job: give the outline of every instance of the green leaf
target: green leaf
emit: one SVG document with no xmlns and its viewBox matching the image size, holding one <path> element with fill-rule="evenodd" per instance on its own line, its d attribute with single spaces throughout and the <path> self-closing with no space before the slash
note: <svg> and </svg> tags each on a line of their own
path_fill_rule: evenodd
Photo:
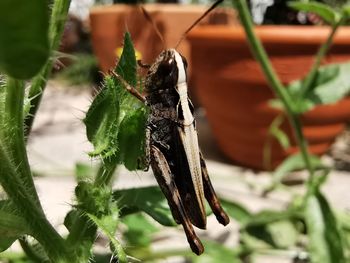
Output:
<svg viewBox="0 0 350 263">
<path fill-rule="evenodd" d="M 287 248 L 292 246 L 295 245 L 298 239 L 298 232 L 292 222 L 287 220 L 283 220 L 275 222 L 274 222 L 266 226 L 267 231 L 270 235 L 274 246 L 278 248 Z"/>
<path fill-rule="evenodd" d="M 104 80 L 104 86 L 102 90 L 95 98 L 88 111 L 84 120 L 88 140 L 94 145 L 94 151 L 89 153 L 90 156 L 97 156 L 101 155 L 102 158 L 106 158 L 115 156 L 118 149 L 118 145 L 116 137 L 118 130 L 120 110 L 120 99 L 118 95 L 114 81 L 111 77 L 107 76 Z"/>
<path fill-rule="evenodd" d="M 292 222 L 288 220 L 281 220 L 279 221 L 272 222 L 265 225 L 258 225 L 250 226 L 245 229 L 245 233 L 250 235 L 250 237 L 245 236 L 244 240 L 251 246 L 255 248 L 259 248 L 271 246 L 275 248 L 281 249 L 285 249 L 292 246 L 296 244 L 298 237 L 298 232 L 296 228 Z"/>
<path fill-rule="evenodd" d="M 251 218 L 243 227 L 247 228 L 248 227 L 265 225 L 279 221 L 284 220 L 297 219 L 301 217 L 301 212 L 294 208 L 290 208 L 283 211 L 264 210 L 253 215 Z"/>
<path fill-rule="evenodd" d="M 311 257 L 311 262 L 316 263 L 341 263 L 345 262 L 345 258 L 343 248 L 344 247 L 339 228 L 338 223 L 334 214 L 327 201 L 320 191 L 315 191 L 317 192 L 313 195 L 308 196 L 305 209 L 305 218 L 309 240 L 309 249 Z"/>
<path fill-rule="evenodd" d="M 230 217 L 233 218 L 238 221 L 238 222 L 243 224 L 247 222 L 251 219 L 252 215 L 247 209 L 240 204 L 239 204 L 235 202 L 221 199 L 220 198 L 221 204 Z"/>
<path fill-rule="evenodd" d="M 275 189 L 288 174 L 290 172 L 303 169 L 307 167 L 301 153 L 297 153 L 292 155 L 291 155 L 284 160 L 275 170 L 272 175 L 272 181 L 271 185 L 266 188 L 265 193 L 269 192 Z M 322 166 L 321 160 L 316 156 L 310 155 L 310 159 L 312 164 L 315 168 Z"/>
<path fill-rule="evenodd" d="M 191 257 L 193 263 L 221 263 L 225 262 L 236 263 L 240 263 L 241 261 L 239 258 L 232 249 L 233 248 L 228 248 L 223 245 L 213 241 L 203 240 L 203 244 L 205 247 L 205 253 L 204 253 L 200 256 L 199 257 L 194 255 Z"/>
<path fill-rule="evenodd" d="M 115 236 L 115 232 L 117 227 L 118 221 L 118 212 L 114 211 L 112 214 L 104 216 L 100 218 L 99 218 L 92 214 L 87 213 L 87 215 L 90 219 L 108 238 L 110 240 L 113 251 L 117 256 L 119 260 L 119 262 L 123 263 L 127 263 L 128 262 L 127 257 L 122 246 Z"/>
<path fill-rule="evenodd" d="M 78 203 L 77 207 L 85 212 L 93 214 L 99 217 L 104 215 L 109 214 L 109 212 L 115 205 L 112 200 L 112 196 L 111 189 L 107 186 L 95 186 L 94 184 L 82 181 L 80 181 L 75 189 L 75 194 L 77 198 Z"/>
<path fill-rule="evenodd" d="M 288 6 L 296 10 L 306 12 L 310 12 L 316 14 L 323 19 L 327 23 L 332 25 L 338 22 L 341 16 L 338 12 L 334 10 L 329 6 L 323 3 L 317 2 L 308 2 L 295 1 L 291 2 L 288 2 Z"/>
<path fill-rule="evenodd" d="M 127 231 L 123 233 L 124 238 L 126 238 L 128 242 L 128 247 L 132 247 L 145 248 L 150 246 L 152 239 L 151 235 L 157 231 L 158 229 L 153 225 L 155 224 L 150 223 L 144 215 L 140 213 L 136 213 L 138 214 L 133 214 L 126 216 L 122 218 L 122 222 L 127 226 Z"/>
<path fill-rule="evenodd" d="M 342 7 L 342 11 L 343 15 L 347 18 L 350 18 L 350 5 L 348 4 Z"/>
<path fill-rule="evenodd" d="M 20 0 L 2 0 L 0 4 L 0 71 L 18 79 L 27 79 L 32 77 L 37 74 L 48 58 L 49 52 L 48 30 L 49 18 L 48 2 L 45 0 L 34 0 L 30 1 Z"/>
<path fill-rule="evenodd" d="M 288 208 L 287 210 L 283 211 L 275 211 L 265 210 L 258 213 L 254 215 L 252 215 L 251 219 L 242 226 L 242 240 L 249 246 L 253 248 L 267 248 L 271 246 L 277 248 L 286 248 L 295 244 L 297 240 L 298 234 L 293 222 L 301 218 L 302 216 L 300 212 L 296 209 L 292 208 Z"/>
<path fill-rule="evenodd" d="M 130 94 L 126 90 L 120 81 L 113 76 L 106 76 L 104 80 L 104 87 L 94 100 L 88 111 L 84 120 L 86 127 L 88 140 L 94 145 L 94 151 L 90 152 L 90 156 L 99 156 L 104 159 L 112 157 L 115 162 L 124 163 L 128 169 L 133 170 L 137 167 L 138 159 L 143 148 L 145 127 L 146 111 L 145 106 Z M 136 86 L 137 82 L 135 53 L 129 33 L 125 33 L 123 52 L 116 68 L 117 73 L 132 86 Z"/>
<path fill-rule="evenodd" d="M 346 96 L 350 93 L 350 74 L 348 74 L 350 71 L 350 62 L 346 63 L 336 64 L 330 64 L 319 68 L 313 88 L 306 94 L 304 98 L 299 97 L 300 90 L 302 90 L 303 80 L 299 80 L 291 83 L 288 87 L 291 93 L 295 100 L 299 101 L 299 107 L 298 112 L 302 113 L 312 109 L 317 105 L 331 104 L 335 103 Z"/>
<path fill-rule="evenodd" d="M 274 119 L 270 126 L 269 130 L 269 134 L 270 134 L 276 138 L 281 146 L 285 149 L 289 148 L 290 146 L 290 142 L 288 137 L 286 134 L 280 127 L 284 121 L 284 115 L 280 114 Z"/>
<path fill-rule="evenodd" d="M 119 157 L 120 160 L 125 166 L 129 171 L 135 170 L 140 168 L 142 158 L 145 154 L 145 136 L 147 116 L 147 112 L 145 108 L 142 107 L 137 109 L 130 112 L 125 116 L 120 125 L 118 136 L 120 154 Z"/>
<path fill-rule="evenodd" d="M 126 32 L 124 36 L 124 40 L 123 51 L 121 56 L 119 62 L 116 67 L 115 70 L 125 81 L 131 85 L 131 86 L 136 87 L 137 81 L 137 75 L 136 71 L 137 65 L 135 51 L 129 32 Z"/>
<path fill-rule="evenodd" d="M 1 200 L 0 203 L 0 252 L 5 250 L 12 245 L 13 242 L 23 235 L 30 234 L 29 229 L 25 221 L 14 208 L 10 201 L 6 200 Z"/>
<path fill-rule="evenodd" d="M 158 222 L 163 225 L 168 226 L 176 226 L 177 224 L 175 223 L 168 205 L 166 200 L 164 196 L 159 187 L 155 186 L 149 186 L 151 187 L 134 188 L 128 189 L 118 190 L 113 193 L 114 200 L 118 203 L 118 207 L 121 207 L 120 216 L 122 217 L 135 212 L 142 211 L 146 213 Z"/>
</svg>

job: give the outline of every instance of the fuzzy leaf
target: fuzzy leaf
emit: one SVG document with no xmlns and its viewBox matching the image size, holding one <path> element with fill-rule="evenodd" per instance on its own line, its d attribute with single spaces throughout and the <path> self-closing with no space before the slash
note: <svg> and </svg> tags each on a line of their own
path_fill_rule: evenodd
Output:
<svg viewBox="0 0 350 263">
<path fill-rule="evenodd" d="M 92 214 L 87 213 L 87 215 L 94 224 L 107 236 L 111 243 L 112 251 L 112 252 L 116 254 L 120 263 L 126 263 L 128 262 L 127 257 L 122 246 L 115 236 L 115 232 L 117 227 L 118 221 L 118 213 L 119 212 L 115 211 L 108 215 L 104 216 L 100 218 L 99 218 Z"/>
<path fill-rule="evenodd" d="M 114 200 L 118 203 L 118 207 L 121 207 L 120 216 L 122 217 L 135 212 L 142 211 L 146 213 L 159 223 L 166 226 L 175 226 L 176 224 L 173 219 L 172 215 L 166 200 L 164 196 L 159 187 L 154 186 L 147 187 L 126 189 L 114 191 L 113 196 Z"/>
<path fill-rule="evenodd" d="M 307 199 L 305 211 L 305 218 L 308 234 L 310 241 L 309 249 L 311 257 L 311 262 L 316 263 L 345 263 L 345 258 L 343 248 L 344 248 L 343 243 L 339 229 L 338 223 L 334 214 L 328 203 L 328 202 L 320 191 L 316 191 L 315 195 L 310 195 Z"/>
<path fill-rule="evenodd" d="M 118 149 L 118 146 L 116 138 L 119 123 L 120 105 L 120 99 L 118 96 L 115 84 L 112 78 L 107 76 L 104 81 L 104 86 L 101 92 L 95 98 L 88 111 L 84 120 L 88 140 L 94 145 L 94 151 L 89 153 L 90 156 L 96 156 L 101 155 L 102 158 L 114 157 Z"/>
<path fill-rule="evenodd" d="M 299 94 L 303 84 L 303 80 L 299 80 L 291 83 L 288 87 L 292 95 L 299 104 L 299 113 L 302 113 L 312 109 L 317 105 L 331 104 L 335 103 L 346 96 L 350 94 L 350 63 L 334 64 L 330 64 L 319 68 L 314 85 L 311 91 L 306 94 L 304 98 L 299 98 Z"/>
<path fill-rule="evenodd" d="M 96 215 L 98 217 L 108 214 L 110 210 L 114 207 L 114 203 L 112 201 L 112 194 L 110 188 L 107 186 L 95 186 L 94 184 L 82 181 L 80 181 L 75 189 L 75 194 L 77 198 L 78 204 L 77 206 L 83 211 L 89 213 Z"/>
<path fill-rule="evenodd" d="M 124 164 L 127 169 L 131 171 L 140 168 L 140 159 L 144 156 L 145 152 L 144 148 L 145 140 L 145 136 L 147 116 L 147 112 L 145 108 L 138 108 L 125 116 L 120 125 L 118 136 L 120 154 L 119 157 L 120 161 Z"/>
<path fill-rule="evenodd" d="M 30 232 L 25 221 L 13 207 L 10 201 L 6 200 L 1 200 L 0 203 L 0 252 L 5 250 L 12 245 L 12 243 L 18 239 L 21 235 L 29 234 Z"/>
<path fill-rule="evenodd" d="M 115 70 L 119 75 L 123 77 L 125 81 L 131 85 L 131 86 L 136 87 L 137 81 L 137 77 L 136 68 L 137 66 L 136 61 L 135 50 L 130 35 L 127 31 L 124 36 L 124 39 L 123 52 L 117 65 L 115 69 Z"/>
<path fill-rule="evenodd" d="M 30 1 L 20 0 L 2 0 L 0 4 L 0 71 L 18 79 L 27 79 L 34 76 L 41 68 L 47 60 L 49 53 L 48 28 L 49 22 L 48 2 L 45 0 L 34 0 Z"/>
<path fill-rule="evenodd" d="M 141 156 L 140 152 L 143 148 L 145 128 L 144 127 L 146 112 L 145 106 L 130 94 L 126 90 L 117 78 L 113 76 L 106 76 L 104 83 L 104 87 L 94 100 L 88 112 L 84 121 L 86 127 L 88 140 L 94 145 L 94 151 L 90 153 L 90 156 L 100 156 L 105 159 L 110 157 L 114 158 L 115 162 L 125 163 L 126 167 L 132 170 L 136 169 L 137 157 Z M 135 53 L 129 33 L 126 33 L 124 39 L 124 46 L 122 55 L 115 70 L 120 76 L 132 86 L 136 86 L 137 82 Z M 124 146 L 129 143 L 128 147 Z"/>
<path fill-rule="evenodd" d="M 323 3 L 317 2 L 310 2 L 295 1 L 291 2 L 288 2 L 288 6 L 296 10 L 304 12 L 310 12 L 315 14 L 322 18 L 323 20 L 329 24 L 334 24 L 339 21 L 340 17 L 340 14 L 329 6 Z"/>
</svg>

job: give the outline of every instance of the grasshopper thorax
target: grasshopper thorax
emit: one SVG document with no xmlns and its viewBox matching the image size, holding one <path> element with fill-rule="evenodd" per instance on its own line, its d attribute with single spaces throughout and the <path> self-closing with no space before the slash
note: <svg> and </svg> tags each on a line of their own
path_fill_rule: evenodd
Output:
<svg viewBox="0 0 350 263">
<path fill-rule="evenodd" d="M 164 90 L 169 90 L 173 89 L 175 90 L 179 83 L 186 82 L 187 76 L 186 69 L 187 71 L 187 62 L 185 58 L 178 52 L 174 49 L 166 49 L 160 53 L 155 62 L 150 68 L 147 74 L 145 83 L 146 91 L 149 95 L 155 92 L 161 92 Z"/>
</svg>

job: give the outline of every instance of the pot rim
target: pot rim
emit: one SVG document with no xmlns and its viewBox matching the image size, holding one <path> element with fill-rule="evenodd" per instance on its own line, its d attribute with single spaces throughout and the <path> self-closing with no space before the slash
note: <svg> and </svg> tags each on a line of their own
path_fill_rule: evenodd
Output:
<svg viewBox="0 0 350 263">
<path fill-rule="evenodd" d="M 144 8 L 149 12 L 180 12 L 182 13 L 193 12 L 193 10 L 197 10 L 201 11 L 206 10 L 206 6 L 202 5 L 196 5 L 192 4 L 186 5 L 158 3 L 148 3 L 143 5 Z M 118 12 L 122 10 L 129 10 L 133 9 L 140 10 L 140 14 L 141 13 L 140 6 L 137 4 L 113 4 L 109 5 L 100 5 L 94 6 L 90 8 L 90 15 L 99 15 L 112 14 Z"/>
<path fill-rule="evenodd" d="M 320 44 L 324 42 L 332 29 L 328 26 L 306 26 L 284 25 L 265 25 L 261 26 L 255 26 L 255 32 L 263 43 L 275 43 L 284 44 L 282 43 L 295 44 L 301 43 L 306 44 Z M 194 29 L 187 35 L 187 39 L 192 42 L 203 41 L 217 42 L 222 41 L 247 42 L 246 37 L 242 26 L 236 25 L 231 26 L 223 25 L 203 25 Z M 341 26 L 335 36 L 333 42 L 337 44 L 350 44 L 350 26 Z"/>
</svg>

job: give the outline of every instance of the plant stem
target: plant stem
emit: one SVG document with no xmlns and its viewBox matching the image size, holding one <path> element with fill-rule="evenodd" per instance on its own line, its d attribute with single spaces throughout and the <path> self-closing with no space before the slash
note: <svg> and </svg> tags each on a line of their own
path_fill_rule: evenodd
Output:
<svg viewBox="0 0 350 263">
<path fill-rule="evenodd" d="M 44 66 L 41 71 L 32 81 L 28 96 L 31 100 L 31 106 L 28 115 L 25 120 L 26 130 L 26 135 L 27 137 L 30 133 L 36 113 L 39 107 L 41 100 L 46 84 L 48 76 L 51 71 L 54 62 L 54 58 L 50 57 Z M 49 35 L 50 47 L 51 53 L 58 49 L 60 41 L 63 31 L 70 4 L 70 0 L 55 0 L 53 6 L 50 20 L 49 31 Z"/>
<path fill-rule="evenodd" d="M 292 115 L 294 105 L 292 99 L 287 90 L 281 82 L 272 66 L 270 61 L 264 48 L 260 40 L 258 39 L 253 30 L 253 24 L 246 1 L 247 0 L 233 0 L 234 4 L 236 7 L 239 14 L 242 25 L 246 33 L 247 39 L 250 45 L 251 50 L 256 59 L 260 65 L 263 72 L 268 82 L 273 90 L 283 103 L 288 114 Z"/>
<path fill-rule="evenodd" d="M 41 205 L 34 184 L 27 156 L 24 137 L 23 116 L 23 112 L 24 92 L 25 90 L 23 81 L 11 78 L 7 78 L 6 89 L 5 109 L 4 113 L 5 117 L 5 123 L 4 127 L 5 138 L 4 145 L 10 155 L 12 160 L 18 168 L 19 179 L 22 185 L 25 186 L 26 190 L 37 204 L 40 210 L 42 211 Z"/>
<path fill-rule="evenodd" d="M 301 90 L 300 97 L 302 98 L 312 89 L 315 78 L 316 80 L 318 70 L 323 59 L 331 46 L 336 32 L 339 27 L 343 22 L 343 16 L 338 22 L 333 25 L 330 33 L 327 38 L 326 42 L 323 43 L 320 47 L 317 54 L 316 55 L 312 66 L 304 82 Z"/>
<path fill-rule="evenodd" d="M 73 225 L 67 239 L 67 243 L 71 246 L 79 246 L 82 241 L 87 240 L 92 242 L 95 238 L 96 233 L 97 229 L 91 222 L 89 218 L 83 213 L 79 213 L 76 217 L 74 221 Z M 108 159 L 105 159 L 97 172 L 94 183 L 95 187 L 99 187 L 104 186 L 109 184 L 111 180 L 117 166 L 117 162 L 114 160 L 113 162 Z"/>
<path fill-rule="evenodd" d="M 296 112 L 295 108 L 295 104 L 292 99 L 286 88 L 282 84 L 273 68 L 267 55 L 260 41 L 255 34 L 253 30 L 253 23 L 251 19 L 246 0 L 233 0 L 234 4 L 236 4 L 237 10 L 239 14 L 241 22 L 247 35 L 247 39 L 250 45 L 252 51 L 257 61 L 260 65 L 263 71 L 268 82 L 273 90 L 281 100 L 283 104 L 294 132 L 296 140 L 301 152 L 307 169 L 310 175 L 309 182 L 311 182 L 314 174 L 309 155 L 307 146 L 307 142 L 303 134 L 302 129 L 302 125 L 300 119 L 300 115 Z"/>
<path fill-rule="evenodd" d="M 42 255 L 39 251 L 37 251 L 31 246 L 26 238 L 27 237 L 23 237 L 18 240 L 23 250 L 28 257 L 30 259 L 34 261 L 35 262 L 45 263 L 49 263 L 50 261 L 47 257 L 46 255 Z"/>
<path fill-rule="evenodd" d="M 103 186 L 109 184 L 115 171 L 117 167 L 117 161 L 115 160 L 111 161 L 110 159 L 105 159 L 97 172 L 95 179 L 94 185 L 97 187 Z"/>
<path fill-rule="evenodd" d="M 44 248 L 53 262 L 70 262 L 65 260 L 67 256 L 67 252 L 64 241 L 47 220 L 45 216 L 34 200 L 28 193 L 26 188 L 22 184 L 17 174 L 16 169 L 6 152 L 4 145 L 0 141 L 0 182 L 3 188 L 6 192 L 8 196 L 26 221 L 29 227 L 32 236 L 39 241 Z"/>
</svg>

